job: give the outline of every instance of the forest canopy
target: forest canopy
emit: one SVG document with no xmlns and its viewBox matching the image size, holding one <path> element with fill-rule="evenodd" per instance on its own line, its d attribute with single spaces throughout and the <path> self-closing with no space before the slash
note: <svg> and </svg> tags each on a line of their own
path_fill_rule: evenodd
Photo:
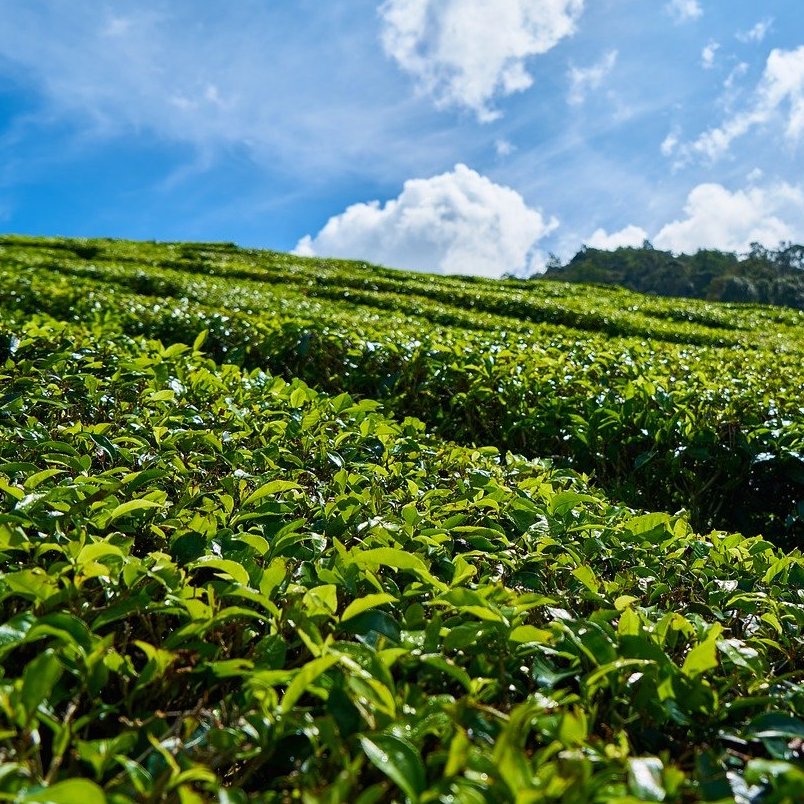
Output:
<svg viewBox="0 0 804 804">
<path fill-rule="evenodd" d="M 705 248 L 692 255 L 656 250 L 647 240 L 642 247 L 622 247 L 610 252 L 584 246 L 566 265 L 554 256 L 548 263 L 546 272 L 538 278 L 564 281 L 621 285 L 631 290 L 658 295 L 706 299 L 712 301 L 762 303 L 804 309 L 804 246 L 785 242 L 775 250 L 768 249 L 757 243 L 752 243 L 749 253 L 741 255 Z"/>
</svg>

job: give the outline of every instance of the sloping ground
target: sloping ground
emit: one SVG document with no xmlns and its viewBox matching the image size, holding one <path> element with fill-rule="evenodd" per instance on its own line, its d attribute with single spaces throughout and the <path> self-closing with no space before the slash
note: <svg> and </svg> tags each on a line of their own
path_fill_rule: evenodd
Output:
<svg viewBox="0 0 804 804">
<path fill-rule="evenodd" d="M 202 328 L 211 332 L 206 347 L 213 357 L 304 380 L 322 390 L 382 400 L 387 412 L 421 417 L 436 433 L 465 444 L 492 445 L 588 473 L 613 496 L 636 506 L 672 512 L 685 508 L 699 531 L 713 526 L 763 534 L 785 547 L 798 544 L 804 532 L 804 357 L 800 311 L 650 298 L 630 292 L 551 283 L 506 282 L 425 276 L 341 262 L 324 262 L 212 244 L 139 244 L 110 241 L 39 241 L 10 237 L 2 240 L 2 300 L 9 307 L 87 321 L 114 315 L 115 326 L 127 332 L 188 344 Z"/>
<path fill-rule="evenodd" d="M 804 561 L 799 550 L 786 556 L 765 540 L 721 533 L 697 535 L 681 517 L 640 513 L 608 500 L 573 473 L 484 450 L 455 446 L 428 435 L 419 422 L 388 420 L 372 402 L 320 395 L 303 384 L 215 363 L 203 355 L 203 335 L 189 348 L 122 335 L 121 312 L 110 307 L 91 325 L 7 312 L 3 318 L 0 415 L 0 661 L 0 794 L 9 800 L 45 802 L 203 801 L 420 802 L 799 800 L 804 796 L 802 658 Z"/>
</svg>

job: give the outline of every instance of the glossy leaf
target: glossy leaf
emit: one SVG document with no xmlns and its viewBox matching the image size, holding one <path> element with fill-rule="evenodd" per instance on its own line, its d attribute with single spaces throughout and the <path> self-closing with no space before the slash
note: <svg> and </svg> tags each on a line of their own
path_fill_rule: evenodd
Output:
<svg viewBox="0 0 804 804">
<path fill-rule="evenodd" d="M 390 778 L 405 795 L 407 800 L 413 804 L 417 802 L 426 785 L 425 771 L 421 758 L 410 743 L 398 737 L 390 735 L 378 735 L 370 737 L 360 737 L 360 743 L 367 757 L 379 770 Z"/>
</svg>

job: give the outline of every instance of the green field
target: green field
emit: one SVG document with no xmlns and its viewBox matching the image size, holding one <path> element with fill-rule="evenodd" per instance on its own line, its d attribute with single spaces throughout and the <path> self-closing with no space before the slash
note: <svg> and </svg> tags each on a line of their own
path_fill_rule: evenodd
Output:
<svg viewBox="0 0 804 804">
<path fill-rule="evenodd" d="M 804 799 L 804 558 L 804 313 L 790 309 L 649 297 L 613 287 L 440 277 L 212 244 L 165 244 L 5 237 L 0 245 L 0 800 L 45 802 L 162 801 L 378 802 L 797 801 Z"/>
</svg>

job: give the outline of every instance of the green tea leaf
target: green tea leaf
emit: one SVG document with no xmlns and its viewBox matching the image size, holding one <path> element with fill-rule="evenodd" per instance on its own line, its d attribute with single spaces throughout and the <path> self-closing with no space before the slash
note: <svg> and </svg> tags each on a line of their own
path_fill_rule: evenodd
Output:
<svg viewBox="0 0 804 804">
<path fill-rule="evenodd" d="M 707 639 L 699 644 L 690 651 L 685 658 L 682 668 L 682 672 L 686 675 L 693 678 L 705 672 L 718 666 L 716 641 L 713 639 Z"/>
<path fill-rule="evenodd" d="M 341 617 L 341 621 L 344 622 L 370 609 L 383 605 L 396 602 L 396 598 L 392 595 L 387 593 L 374 593 L 353 600 L 345 609 Z"/>
<path fill-rule="evenodd" d="M 571 572 L 572 574 L 592 592 L 597 592 L 599 588 L 599 583 L 593 570 L 588 565 L 581 565 Z"/>
<path fill-rule="evenodd" d="M 645 757 L 643 758 L 632 758 L 628 760 L 628 777 L 630 790 L 638 799 L 646 801 L 663 801 L 667 797 L 662 781 L 663 764 L 660 759 L 653 757 Z"/>
<path fill-rule="evenodd" d="M 160 503 L 151 500 L 141 499 L 127 501 L 120 504 L 113 509 L 106 524 L 108 524 L 121 517 L 140 511 L 163 507 Z"/>
<path fill-rule="evenodd" d="M 102 789 L 92 781 L 84 779 L 71 779 L 61 781 L 44 788 L 26 793 L 21 800 L 25 802 L 35 802 L 39 804 L 106 804 L 107 799 Z"/>
<path fill-rule="evenodd" d="M 326 655 L 308 662 L 297 672 L 287 689 L 281 703 L 281 711 L 287 713 L 292 709 L 298 700 L 308 689 L 313 682 L 329 669 L 338 663 L 339 659 L 337 655 Z"/>
<path fill-rule="evenodd" d="M 51 693 L 63 671 L 62 666 L 54 652 L 49 650 L 38 655 L 28 663 L 23 674 L 23 681 L 20 699 L 29 720 L 33 717 L 38 707 Z"/>
<path fill-rule="evenodd" d="M 243 566 L 233 561 L 226 559 L 221 559 L 210 556 L 204 556 L 188 566 L 189 570 L 196 570 L 202 568 L 217 570 L 217 576 L 226 579 L 230 579 L 245 586 L 249 586 L 249 574 Z"/>
<path fill-rule="evenodd" d="M 771 738 L 804 739 L 804 721 L 786 712 L 768 712 L 753 719 L 748 726 L 745 733 L 750 736 L 761 738 Z"/>
<path fill-rule="evenodd" d="M 378 735 L 370 737 L 361 737 L 360 742 L 364 752 L 371 762 L 397 785 L 411 804 L 417 803 L 426 786 L 426 776 L 422 759 L 410 743 L 399 737 L 388 735 Z"/>
<path fill-rule="evenodd" d="M 209 335 L 209 331 L 205 329 L 198 334 L 194 340 L 192 347 L 194 351 L 200 351 L 202 347 L 206 341 Z"/>
<path fill-rule="evenodd" d="M 284 492 L 301 488 L 297 483 L 290 481 L 278 480 L 274 480 L 258 488 L 245 499 L 242 504 L 243 507 L 249 507 L 269 496 L 279 494 Z"/>
</svg>

